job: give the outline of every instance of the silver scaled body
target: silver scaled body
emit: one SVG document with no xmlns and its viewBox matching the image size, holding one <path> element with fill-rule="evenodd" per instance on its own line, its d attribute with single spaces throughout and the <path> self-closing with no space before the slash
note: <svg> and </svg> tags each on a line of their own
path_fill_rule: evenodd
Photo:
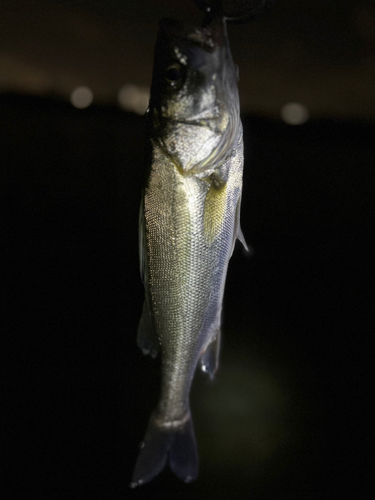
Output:
<svg viewBox="0 0 375 500">
<path fill-rule="evenodd" d="M 133 486 L 149 480 L 163 468 L 168 459 L 172 470 L 185 481 L 194 480 L 197 474 L 197 455 L 189 405 L 189 393 L 194 373 L 199 362 L 203 370 L 213 376 L 218 364 L 222 302 L 228 265 L 237 237 L 245 244 L 239 225 L 243 163 L 243 144 L 236 83 L 237 75 L 231 58 L 224 24 L 217 26 L 182 36 L 183 43 L 175 34 L 169 42 L 173 58 L 167 67 L 173 67 L 169 78 L 178 88 L 151 99 L 149 115 L 150 129 L 148 172 L 140 212 L 140 250 L 141 272 L 145 288 L 145 301 L 138 333 L 138 343 L 144 353 L 154 356 L 160 351 L 162 362 L 161 398 L 151 418 L 133 478 Z M 197 71 L 203 72 L 205 77 L 201 86 L 196 83 Z M 154 82 L 152 92 L 160 91 L 160 84 Z"/>
</svg>

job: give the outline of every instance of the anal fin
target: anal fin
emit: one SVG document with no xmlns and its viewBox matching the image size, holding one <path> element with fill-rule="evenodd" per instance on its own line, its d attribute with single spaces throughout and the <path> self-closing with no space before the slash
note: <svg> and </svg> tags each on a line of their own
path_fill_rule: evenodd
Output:
<svg viewBox="0 0 375 500">
<path fill-rule="evenodd" d="M 217 370 L 219 362 L 220 340 L 220 326 L 217 331 L 213 341 L 208 345 L 206 349 L 203 353 L 200 359 L 202 370 L 203 371 L 209 374 L 210 378 L 213 379 L 214 375 Z"/>
</svg>

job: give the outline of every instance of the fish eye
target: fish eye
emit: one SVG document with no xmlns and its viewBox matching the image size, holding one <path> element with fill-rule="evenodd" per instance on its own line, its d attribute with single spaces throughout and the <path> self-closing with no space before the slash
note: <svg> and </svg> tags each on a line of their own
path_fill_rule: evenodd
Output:
<svg viewBox="0 0 375 500">
<path fill-rule="evenodd" d="M 171 86 L 175 86 L 179 83 L 180 83 L 183 77 L 183 74 L 182 67 L 179 63 L 175 63 L 167 67 L 166 74 L 165 74 L 167 82 L 171 84 Z"/>
</svg>

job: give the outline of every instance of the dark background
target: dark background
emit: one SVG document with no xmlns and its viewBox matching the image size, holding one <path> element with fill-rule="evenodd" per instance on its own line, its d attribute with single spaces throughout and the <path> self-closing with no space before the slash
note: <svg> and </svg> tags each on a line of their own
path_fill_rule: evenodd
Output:
<svg viewBox="0 0 375 500">
<path fill-rule="evenodd" d="M 92 89 L 96 103 L 116 103 L 119 89 L 124 85 L 150 86 L 154 44 L 159 20 L 163 17 L 174 17 L 200 23 L 201 15 L 192 0 L 2 0 L 0 4 L 0 91 L 15 91 L 36 95 L 57 95 L 68 100 L 73 88 L 83 84 Z M 242 111 L 278 117 L 282 106 L 289 101 L 296 101 L 306 106 L 313 117 L 372 118 L 375 114 L 375 5 L 373 0 L 275 0 L 273 7 L 249 24 L 229 26 L 229 35 L 234 59 L 240 69 L 240 96 Z M 246 0 L 224 0 L 225 5 L 246 4 Z M 263 0 L 247 0 L 248 5 L 257 5 Z"/>
<path fill-rule="evenodd" d="M 241 228 L 255 253 L 247 258 L 239 244 L 230 263 L 224 305 L 223 338 L 220 368 L 213 384 L 201 372 L 196 374 L 191 400 L 200 458 L 200 474 L 196 483 L 185 485 L 166 470 L 150 484 L 132 491 L 128 487 L 141 440 L 159 392 L 158 362 L 143 356 L 136 345 L 136 332 L 144 295 L 139 277 L 137 240 L 139 195 L 143 180 L 144 118 L 120 110 L 109 98 L 80 111 L 71 106 L 57 87 L 49 97 L 34 89 L 21 91 L 15 84 L 0 95 L 1 243 L 1 360 L 3 388 L 1 407 L 1 472 L 2 498 L 32 499 L 109 498 L 341 498 L 370 498 L 373 469 L 373 423 L 370 419 L 370 363 L 372 359 L 373 281 L 371 272 L 374 177 L 374 122 L 360 104 L 335 110 L 324 105 L 330 99 L 315 97 L 318 107 L 309 106 L 313 119 L 300 126 L 289 126 L 278 119 L 278 100 L 262 92 L 258 111 L 251 107 L 256 95 L 256 85 L 243 116 L 246 154 Z M 157 19 L 169 8 L 165 1 L 160 15 L 145 17 L 154 32 Z M 319 75 L 322 60 L 318 54 L 309 62 Z M 331 61 L 327 67 L 339 78 L 341 69 Z M 234 30 L 245 40 L 249 24 Z M 285 15 L 286 2 L 269 16 Z M 364 90 L 353 75 L 352 88 Z M 60 2 L 61 8 L 71 7 L 72 2 Z M 275 69 L 270 56 L 270 80 Z M 109 16 L 116 19 L 116 9 L 114 4 Z M 295 86 L 303 96 L 306 85 Z M 302 11 L 313 4 L 301 1 Z M 147 59 L 144 71 L 151 74 Z M 264 17 L 257 26 L 268 25 Z"/>
</svg>

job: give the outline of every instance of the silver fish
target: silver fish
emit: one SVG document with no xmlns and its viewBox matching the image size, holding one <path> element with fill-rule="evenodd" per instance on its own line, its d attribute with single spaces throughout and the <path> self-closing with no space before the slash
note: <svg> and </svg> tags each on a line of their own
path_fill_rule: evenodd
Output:
<svg viewBox="0 0 375 500">
<path fill-rule="evenodd" d="M 212 377 L 218 366 L 222 301 L 228 264 L 237 238 L 246 246 L 239 224 L 242 185 L 243 153 L 242 125 L 240 121 L 237 82 L 237 69 L 232 60 L 224 20 L 220 18 L 203 27 L 190 29 L 178 21 L 162 20 L 156 44 L 150 104 L 147 117 L 149 128 L 149 158 L 146 184 L 141 204 L 139 233 L 141 273 L 145 289 L 145 299 L 136 341 L 144 353 L 155 357 L 160 350 L 162 357 L 162 375 L 160 400 L 152 415 L 136 465 L 131 486 L 136 486 L 149 481 L 162 470 L 168 461 L 173 472 L 186 482 L 196 479 L 198 472 L 198 457 L 189 406 L 189 392 L 197 364 Z"/>
</svg>

